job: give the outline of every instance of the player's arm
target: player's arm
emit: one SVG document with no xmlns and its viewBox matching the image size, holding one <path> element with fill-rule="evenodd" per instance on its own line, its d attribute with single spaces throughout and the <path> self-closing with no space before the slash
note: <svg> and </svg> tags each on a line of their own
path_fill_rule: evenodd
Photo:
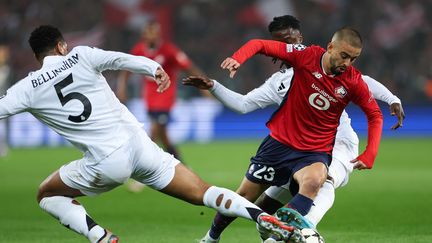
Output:
<svg viewBox="0 0 432 243">
<path fill-rule="evenodd" d="M 136 56 L 120 52 L 111 51 L 107 51 L 95 48 L 88 48 L 87 51 L 90 57 L 90 61 L 95 69 L 100 72 L 107 70 L 123 70 L 141 74 L 153 77 L 158 84 L 158 91 L 162 92 L 168 88 L 170 84 L 170 81 L 168 76 L 162 68 L 160 64 L 148 58 L 141 56 Z"/>
<path fill-rule="evenodd" d="M 22 87 L 26 85 L 22 83 L 18 83 L 11 87 L 10 87 L 4 95 L 0 97 L 0 119 L 3 119 L 15 114 L 17 114 L 26 111 L 29 107 L 30 102 L 28 96 L 25 92 L 25 89 Z M 28 81 L 25 78 L 22 82 Z"/>
<path fill-rule="evenodd" d="M 230 77 L 232 78 L 235 74 L 238 68 L 247 60 L 258 53 L 277 58 L 286 61 L 291 64 L 295 57 L 294 53 L 296 53 L 292 51 L 292 45 L 277 41 L 269 40 L 254 39 L 249 41 L 241 47 L 234 53 L 232 57 L 227 58 L 222 62 L 221 67 L 222 69 L 226 69 L 230 71 Z"/>
<path fill-rule="evenodd" d="M 175 63 L 182 69 L 187 76 L 205 77 L 206 76 L 202 70 L 196 65 L 193 62 L 187 55 L 173 44 L 170 45 L 170 50 L 174 58 Z M 213 97 L 207 89 L 199 89 L 200 92 L 202 96 L 210 98 L 214 98 Z"/>
<path fill-rule="evenodd" d="M 192 86 L 196 87 L 200 89 L 209 90 L 213 96 L 230 109 L 236 112 L 241 114 L 245 114 L 260 108 L 264 108 L 270 105 L 279 103 L 277 94 L 272 88 L 269 82 L 265 82 L 262 86 L 253 90 L 245 95 L 235 92 L 227 88 L 215 80 L 209 79 L 205 77 L 190 76 L 183 80 L 184 85 Z"/>
<path fill-rule="evenodd" d="M 353 96 L 353 102 L 360 106 L 360 107 L 366 115 L 368 124 L 368 134 L 367 145 L 365 151 L 361 154 L 354 160 L 350 162 L 355 163 L 354 168 L 359 170 L 364 169 L 372 169 L 375 159 L 377 155 L 381 137 L 383 121 L 383 117 L 380 109 L 376 101 L 371 94 L 368 89 L 366 83 L 360 80 L 355 88 Z"/>
<path fill-rule="evenodd" d="M 130 72 L 128 71 L 120 71 L 118 78 L 117 83 L 116 95 L 121 102 L 124 103 L 127 101 L 128 97 L 127 90 L 127 86 L 128 80 L 130 76 Z"/>
<path fill-rule="evenodd" d="M 376 80 L 368 76 L 364 75 L 362 77 L 368 86 L 369 89 L 373 95 L 375 99 L 377 99 L 387 103 L 390 107 L 390 111 L 392 116 L 396 116 L 398 120 L 398 122 L 390 128 L 393 130 L 398 129 L 396 128 L 402 127 L 404 118 L 405 118 L 405 114 L 403 108 L 401 104 L 401 100 L 396 96 L 389 91 L 386 87 Z"/>
</svg>

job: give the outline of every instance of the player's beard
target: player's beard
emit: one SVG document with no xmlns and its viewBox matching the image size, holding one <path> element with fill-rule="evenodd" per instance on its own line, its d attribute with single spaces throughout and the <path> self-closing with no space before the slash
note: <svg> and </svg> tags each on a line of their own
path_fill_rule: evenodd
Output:
<svg viewBox="0 0 432 243">
<path fill-rule="evenodd" d="M 337 66 L 335 60 L 330 57 L 330 63 L 331 65 L 330 70 L 332 74 L 337 76 L 338 75 L 342 74 L 346 69 L 346 67 L 344 66 Z M 343 68 L 343 70 L 340 69 Z"/>
</svg>

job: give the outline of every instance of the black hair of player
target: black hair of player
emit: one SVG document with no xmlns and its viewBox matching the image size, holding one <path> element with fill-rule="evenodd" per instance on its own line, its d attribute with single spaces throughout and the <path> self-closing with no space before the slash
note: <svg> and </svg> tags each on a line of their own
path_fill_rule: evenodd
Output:
<svg viewBox="0 0 432 243">
<path fill-rule="evenodd" d="M 272 21 L 268 26 L 268 30 L 270 33 L 290 28 L 300 30 L 300 21 L 295 17 L 291 15 L 284 15 L 282 16 L 274 17 Z"/>
<path fill-rule="evenodd" d="M 282 16 L 278 16 L 273 18 L 273 19 L 268 26 L 268 31 L 271 33 L 279 31 L 288 29 L 290 28 L 301 31 L 300 28 L 300 21 L 295 17 L 291 15 L 284 15 Z M 291 65 L 283 61 L 281 61 L 280 67 L 281 71 L 286 68 L 290 68 L 292 66 Z M 277 58 L 273 58 L 271 62 L 275 63 L 279 60 Z"/>
<path fill-rule="evenodd" d="M 30 35 L 28 41 L 37 59 L 40 59 L 55 48 L 58 42 L 64 42 L 64 39 L 59 29 L 50 25 L 41 25 L 33 30 Z"/>
</svg>

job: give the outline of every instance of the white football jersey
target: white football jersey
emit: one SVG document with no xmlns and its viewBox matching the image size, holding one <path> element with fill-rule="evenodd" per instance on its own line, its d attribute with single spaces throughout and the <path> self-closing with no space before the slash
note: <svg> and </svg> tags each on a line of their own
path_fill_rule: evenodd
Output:
<svg viewBox="0 0 432 243">
<path fill-rule="evenodd" d="M 33 72 L 10 88 L 0 100 L 0 118 L 5 118 L 14 114 L 26 111 L 31 113 L 39 120 L 47 125 L 89 156 L 96 161 L 103 159 L 128 140 L 142 126 L 125 106 L 121 104 L 112 91 L 102 74 L 103 70 L 126 70 L 143 74 L 153 76 L 160 65 L 150 59 L 112 51 L 106 51 L 90 47 L 81 46 L 74 48 L 67 56 L 48 56 L 44 58 L 42 69 Z"/>
</svg>

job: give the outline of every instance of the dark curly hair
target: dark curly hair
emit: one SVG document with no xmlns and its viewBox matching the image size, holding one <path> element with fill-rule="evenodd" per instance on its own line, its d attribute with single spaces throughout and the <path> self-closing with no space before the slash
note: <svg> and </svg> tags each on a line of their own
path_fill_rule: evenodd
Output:
<svg viewBox="0 0 432 243">
<path fill-rule="evenodd" d="M 284 15 L 282 16 L 274 17 L 272 21 L 268 26 L 268 30 L 270 33 L 278 31 L 285 30 L 290 28 L 295 29 L 300 31 L 300 21 L 295 17 L 291 15 Z M 287 62 L 281 61 L 280 67 L 281 71 L 282 69 L 292 67 Z M 272 61 L 276 64 L 278 60 L 277 58 L 273 58 Z"/>
<path fill-rule="evenodd" d="M 295 17 L 291 15 L 284 15 L 282 16 L 274 17 L 272 21 L 268 26 L 268 31 L 271 32 L 278 31 L 286 29 L 291 28 L 295 29 L 300 30 L 300 21 Z"/>
<path fill-rule="evenodd" d="M 43 25 L 38 27 L 32 31 L 28 40 L 29 44 L 37 58 L 39 59 L 46 55 L 46 54 L 56 46 L 59 41 L 65 41 L 60 31 L 55 27 L 48 25 Z"/>
</svg>

